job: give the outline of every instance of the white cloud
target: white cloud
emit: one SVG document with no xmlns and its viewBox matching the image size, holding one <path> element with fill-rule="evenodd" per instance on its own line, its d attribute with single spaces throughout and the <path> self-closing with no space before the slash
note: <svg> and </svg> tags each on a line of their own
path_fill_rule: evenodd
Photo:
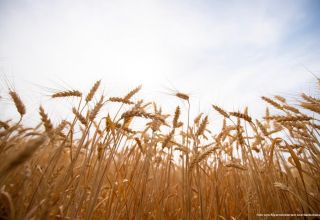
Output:
<svg viewBox="0 0 320 220">
<path fill-rule="evenodd" d="M 290 42 L 290 34 L 306 21 L 307 14 L 302 3 L 289 1 L 240 1 L 227 2 L 215 1 L 186 1 L 180 2 L 174 1 L 66 1 L 7 1 L 1 9 L 0 21 L 0 63 L 6 74 L 14 75 L 17 81 L 27 81 L 41 84 L 59 78 L 79 89 L 89 88 L 93 80 L 103 78 L 110 92 L 114 89 L 124 91 L 141 83 L 145 85 L 146 96 L 167 104 L 168 97 L 158 92 L 162 85 L 168 85 L 168 79 L 176 88 L 194 93 L 195 102 L 200 99 L 203 106 L 216 101 L 228 107 L 236 108 L 246 105 L 254 105 L 259 96 L 265 93 L 269 94 L 288 91 L 311 79 L 300 63 L 319 69 L 316 63 L 320 54 L 316 49 L 317 43 L 313 35 L 306 41 Z"/>
</svg>

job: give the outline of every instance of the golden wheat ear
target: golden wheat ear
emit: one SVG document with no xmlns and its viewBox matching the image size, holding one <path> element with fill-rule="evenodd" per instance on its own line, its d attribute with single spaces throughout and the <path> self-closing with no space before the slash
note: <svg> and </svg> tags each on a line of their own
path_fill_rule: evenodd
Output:
<svg viewBox="0 0 320 220">
<path fill-rule="evenodd" d="M 50 96 L 53 98 L 57 98 L 72 97 L 81 97 L 82 95 L 82 93 L 80 91 L 76 90 L 65 90 L 67 91 L 63 91 L 55 93 Z"/>
<path fill-rule="evenodd" d="M 211 106 L 215 109 L 213 110 L 215 110 L 223 116 L 227 118 L 229 118 L 230 117 L 228 113 L 224 110 L 218 106 L 214 105 Z"/>
<path fill-rule="evenodd" d="M 51 121 L 48 116 L 45 112 L 43 107 L 41 105 L 39 108 L 39 112 L 41 119 L 42 122 L 45 128 L 46 132 L 50 135 L 53 128 L 52 122 Z"/>
<path fill-rule="evenodd" d="M 19 113 L 21 117 L 26 114 L 26 108 L 19 95 L 14 91 L 9 91 L 9 95 L 10 95 L 15 105 L 17 110 Z"/>
<path fill-rule="evenodd" d="M 76 116 L 76 117 L 82 124 L 86 126 L 87 125 L 87 121 L 85 117 L 79 112 L 77 110 L 74 106 L 72 109 L 73 114 Z"/>
<path fill-rule="evenodd" d="M 177 106 L 175 112 L 173 120 L 172 124 L 173 122 L 173 128 L 177 128 L 178 126 L 178 122 L 181 111 L 180 112 L 180 108 L 181 107 Z"/>
<path fill-rule="evenodd" d="M 184 93 L 178 92 L 174 95 L 177 97 L 184 100 L 189 101 L 189 95 L 188 95 Z"/>
<path fill-rule="evenodd" d="M 142 86 L 143 85 L 139 85 L 139 86 L 130 91 L 123 99 L 125 100 L 129 100 L 136 94 L 141 90 Z"/>
<path fill-rule="evenodd" d="M 90 90 L 85 99 L 87 103 L 91 101 L 98 89 L 101 83 L 101 80 L 96 81 L 95 83 Z"/>
</svg>

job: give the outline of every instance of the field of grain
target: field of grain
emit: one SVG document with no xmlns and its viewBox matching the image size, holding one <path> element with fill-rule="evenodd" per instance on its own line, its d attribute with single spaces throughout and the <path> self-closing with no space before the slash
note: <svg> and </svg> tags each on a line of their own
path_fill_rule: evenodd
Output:
<svg viewBox="0 0 320 220">
<path fill-rule="evenodd" d="M 73 119 L 53 123 L 44 107 L 39 106 L 39 118 L 41 123 L 34 127 L 25 126 L 22 120 L 27 110 L 17 91 L 8 88 L 8 95 L 17 111 L 17 118 L 0 121 L 0 219 L 233 219 L 264 219 L 263 214 L 320 214 L 320 164 L 319 129 L 320 99 L 304 94 L 297 96 L 296 103 L 289 103 L 282 96 L 262 97 L 261 104 L 268 103 L 264 117 L 257 119 L 251 118 L 249 109 L 241 109 L 236 112 L 229 112 L 221 106 L 212 105 L 215 121 L 221 120 L 220 124 L 212 124 L 210 118 L 204 114 L 193 116 L 188 112 L 193 103 L 186 94 L 178 92 L 174 94 L 178 104 L 174 112 L 162 112 L 161 107 L 154 103 L 138 99 L 139 86 L 122 97 L 110 97 L 97 95 L 103 90 L 103 82 L 97 81 L 87 95 L 77 90 L 62 91 L 51 95 L 51 99 L 72 99 L 78 102 L 69 112 Z M 116 115 L 106 112 L 104 106 L 113 105 L 118 109 Z M 295 219 L 298 217 L 282 217 L 282 219 Z"/>
</svg>

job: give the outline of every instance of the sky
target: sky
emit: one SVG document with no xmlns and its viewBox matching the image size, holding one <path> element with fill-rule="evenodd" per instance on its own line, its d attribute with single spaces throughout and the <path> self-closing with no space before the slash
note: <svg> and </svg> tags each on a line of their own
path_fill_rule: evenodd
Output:
<svg viewBox="0 0 320 220">
<path fill-rule="evenodd" d="M 154 100 L 169 111 L 173 111 L 176 105 L 186 106 L 170 94 L 180 91 L 190 95 L 193 114 L 202 111 L 207 114 L 212 114 L 211 104 L 216 104 L 230 111 L 238 111 L 249 105 L 249 112 L 256 117 L 263 113 L 264 105 L 259 96 L 283 95 L 294 101 L 300 92 L 315 94 L 316 90 L 314 74 L 320 77 L 320 2 L 316 0 L 297 1 L 293 0 L 244 1 L 190 0 L 179 1 L 173 0 L 112 1 L 108 0 L 0 0 L 0 73 L 1 77 L 0 92 L 1 97 L 7 97 L 7 82 L 15 88 L 27 105 L 27 111 L 34 113 L 40 104 L 48 106 L 48 112 L 52 117 L 63 118 L 65 106 L 69 107 L 74 104 L 74 100 L 69 100 L 64 106 L 48 97 L 54 91 L 66 89 L 77 89 L 87 92 L 96 80 L 101 79 L 106 96 L 121 96 L 142 83 L 143 89 L 140 96 L 148 100 Z M 16 114 L 8 99 L 2 98 L 1 111 L 2 116 Z M 34 120 L 31 116 L 27 120 Z"/>
</svg>

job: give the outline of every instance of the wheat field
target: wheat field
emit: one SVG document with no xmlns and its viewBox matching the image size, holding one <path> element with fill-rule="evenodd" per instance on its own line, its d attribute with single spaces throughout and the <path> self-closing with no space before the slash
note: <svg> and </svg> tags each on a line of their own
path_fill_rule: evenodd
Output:
<svg viewBox="0 0 320 220">
<path fill-rule="evenodd" d="M 53 122 L 44 107 L 39 106 L 38 116 L 40 123 L 32 128 L 23 124 L 23 118 L 28 110 L 16 90 L 8 89 L 8 95 L 15 106 L 19 117 L 0 121 L 0 219 L 222 219 L 268 219 L 263 214 L 296 214 L 296 217 L 283 216 L 282 219 L 297 219 L 299 215 L 305 215 L 304 219 L 317 219 L 316 214 L 320 212 L 320 164 L 319 129 L 320 99 L 304 94 L 299 95 L 295 103 L 290 103 L 282 96 L 262 97 L 261 104 L 266 103 L 268 106 L 263 117 L 256 119 L 251 117 L 248 108 L 234 112 L 230 112 L 212 103 L 213 116 L 222 123 L 212 123 L 213 119 L 202 113 L 192 117 L 189 110 L 193 103 L 187 94 L 180 92 L 174 94 L 178 104 L 173 112 L 163 112 L 160 106 L 153 102 L 148 102 L 138 98 L 141 87 L 137 87 L 122 97 L 111 97 L 99 95 L 103 88 L 103 82 L 97 81 L 86 95 L 79 90 L 67 90 L 51 94 L 51 99 L 73 99 L 78 103 L 69 110 L 69 119 Z M 110 113 L 103 107 L 112 105 L 118 109 L 114 115 Z"/>
</svg>

